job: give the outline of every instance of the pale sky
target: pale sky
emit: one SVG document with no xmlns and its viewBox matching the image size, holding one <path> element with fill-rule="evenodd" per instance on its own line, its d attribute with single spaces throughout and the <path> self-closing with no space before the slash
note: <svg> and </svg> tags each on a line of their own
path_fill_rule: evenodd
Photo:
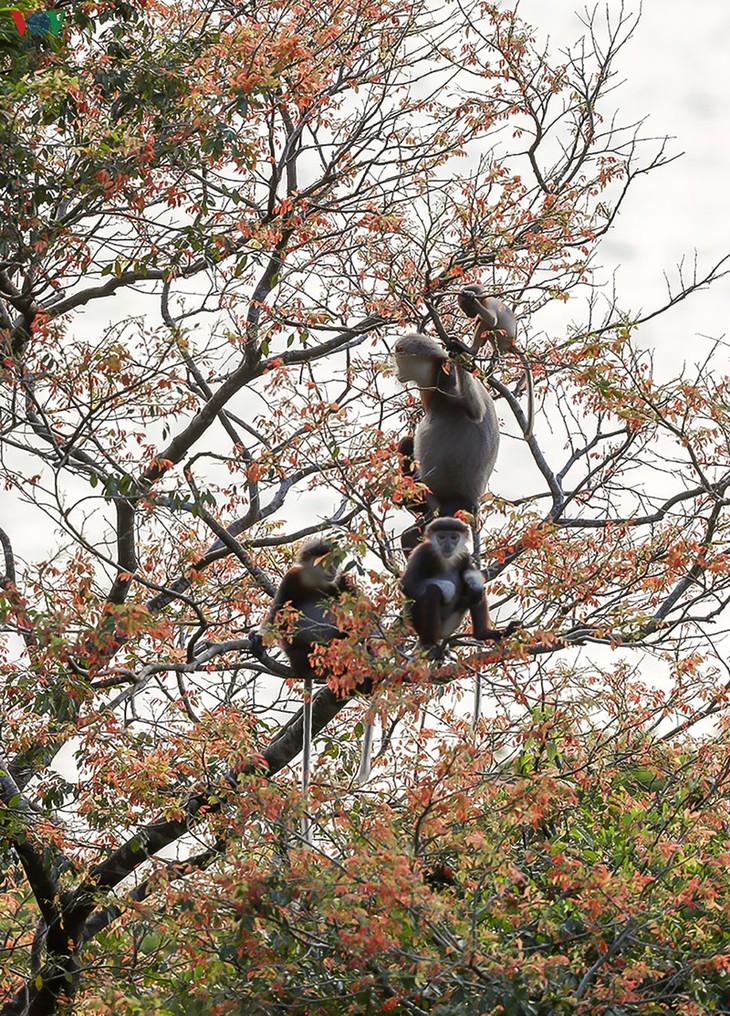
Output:
<svg viewBox="0 0 730 1016">
<path fill-rule="evenodd" d="M 648 116 L 644 133 L 656 136 L 672 135 L 671 151 L 685 153 L 682 158 L 635 183 L 610 236 L 603 242 L 602 264 L 618 266 L 618 304 L 632 309 L 647 308 L 661 299 L 666 291 L 663 272 L 676 279 L 676 264 L 684 256 L 689 269 L 696 249 L 703 270 L 730 252 L 730 202 L 727 195 L 730 176 L 730 114 L 728 62 L 730 54 L 730 6 L 719 0 L 644 0 L 641 20 L 633 38 L 619 57 L 618 71 L 625 83 L 612 97 L 624 123 Z M 681 362 L 684 343 L 689 343 L 689 359 L 698 358 L 710 348 L 697 334 L 718 338 L 727 335 L 730 278 L 691 299 L 665 317 L 642 328 L 642 341 L 656 347 L 659 367 Z M 522 0 L 519 13 L 544 36 L 549 35 L 555 49 L 575 39 L 580 27 L 576 10 L 582 10 L 570 0 Z M 607 7 L 612 13 L 621 9 L 620 0 L 609 0 Z M 639 8 L 628 0 L 628 10 Z"/>
</svg>

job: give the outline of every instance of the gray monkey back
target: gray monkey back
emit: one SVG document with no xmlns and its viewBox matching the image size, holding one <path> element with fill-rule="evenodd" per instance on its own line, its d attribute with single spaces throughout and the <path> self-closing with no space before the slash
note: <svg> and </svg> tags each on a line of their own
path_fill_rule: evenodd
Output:
<svg viewBox="0 0 730 1016">
<path fill-rule="evenodd" d="M 460 401 L 438 392 L 432 392 L 428 409 L 416 428 L 414 452 L 420 467 L 420 478 L 430 489 L 439 505 L 448 505 L 452 511 L 460 508 L 471 510 L 485 491 L 496 461 L 499 445 L 499 430 L 497 417 L 492 400 L 481 383 L 464 371 L 461 375 L 462 386 L 471 388 L 469 394 L 482 410 L 480 419 L 468 415 Z"/>
</svg>

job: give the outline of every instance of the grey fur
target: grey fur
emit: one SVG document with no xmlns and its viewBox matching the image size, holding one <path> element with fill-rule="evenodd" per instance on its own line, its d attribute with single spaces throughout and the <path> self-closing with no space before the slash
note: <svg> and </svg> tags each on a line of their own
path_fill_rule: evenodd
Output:
<svg viewBox="0 0 730 1016">
<path fill-rule="evenodd" d="M 414 454 L 419 466 L 419 479 L 428 486 L 442 514 L 451 514 L 459 509 L 473 511 L 486 487 L 497 458 L 499 443 L 498 421 L 492 400 L 483 385 L 459 364 L 450 361 L 444 349 L 433 338 L 417 333 L 412 333 L 401 337 L 394 348 L 401 381 L 415 380 L 421 391 L 427 395 L 428 405 L 415 431 Z M 435 384 L 426 384 L 420 366 L 428 359 L 436 370 Z"/>
<path fill-rule="evenodd" d="M 476 354 L 488 340 L 492 344 L 495 356 L 511 352 L 519 357 L 524 368 L 528 402 L 524 432 L 525 439 L 532 437 L 534 420 L 534 382 L 532 369 L 525 353 L 516 343 L 517 320 L 512 309 L 499 299 L 488 295 L 488 290 L 478 284 L 470 284 L 462 288 L 458 300 L 460 307 L 468 317 L 477 318 L 472 348 L 472 352 Z"/>
</svg>

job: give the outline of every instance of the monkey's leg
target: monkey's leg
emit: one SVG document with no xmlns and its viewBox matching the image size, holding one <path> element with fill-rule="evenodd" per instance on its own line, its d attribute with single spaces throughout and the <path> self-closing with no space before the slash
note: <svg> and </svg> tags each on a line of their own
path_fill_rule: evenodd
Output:
<svg viewBox="0 0 730 1016">
<path fill-rule="evenodd" d="M 483 641 L 500 641 L 512 634 L 519 626 L 519 622 L 515 621 L 509 623 L 506 627 L 501 629 L 491 627 L 491 619 L 485 594 L 481 600 L 470 607 L 470 612 L 474 637 Z"/>
<path fill-rule="evenodd" d="M 312 727 L 312 680 L 309 676 L 304 682 L 303 701 L 303 744 L 302 767 L 302 793 L 305 812 L 302 818 L 300 827 L 302 838 L 307 844 L 311 844 L 311 823 L 308 811 L 309 806 L 308 793 L 310 780 L 311 762 Z"/>
<path fill-rule="evenodd" d="M 449 500 L 445 500 L 438 508 L 437 516 L 443 518 L 456 516 L 457 512 L 463 512 L 473 515 L 475 514 L 475 506 L 466 502 L 464 499 L 453 498 Z"/>
<path fill-rule="evenodd" d="M 441 613 L 442 591 L 435 583 L 427 585 L 414 605 L 413 623 L 421 644 L 425 647 L 435 646 L 441 640 Z"/>
</svg>

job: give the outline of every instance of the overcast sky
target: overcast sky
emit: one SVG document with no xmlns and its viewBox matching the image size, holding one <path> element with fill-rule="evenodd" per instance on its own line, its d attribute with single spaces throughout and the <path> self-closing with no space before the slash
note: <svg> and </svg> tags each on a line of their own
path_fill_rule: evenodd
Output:
<svg viewBox="0 0 730 1016">
<path fill-rule="evenodd" d="M 666 293 L 663 271 L 676 278 L 676 263 L 684 256 L 689 268 L 696 249 L 702 270 L 730 252 L 730 201 L 727 194 L 730 177 L 730 114 L 728 62 L 730 55 L 730 6 L 718 0 L 644 0 L 642 16 L 634 37 L 619 57 L 618 70 L 625 83 L 612 97 L 625 122 L 648 116 L 646 134 L 674 137 L 671 150 L 684 153 L 681 159 L 636 182 L 611 235 L 603 244 L 602 264 L 618 266 L 618 303 L 626 309 L 648 308 Z M 691 298 L 685 305 L 642 329 L 641 339 L 657 347 L 657 363 L 664 368 L 681 361 L 684 342 L 690 341 L 689 359 L 700 358 L 710 346 L 697 335 L 726 336 L 730 278 Z M 581 32 L 573 0 L 521 0 L 520 13 L 543 37 L 549 34 L 554 48 L 574 40 Z M 616 13 L 622 5 L 616 0 L 609 0 L 608 9 Z M 627 0 L 628 10 L 639 7 Z"/>
</svg>

